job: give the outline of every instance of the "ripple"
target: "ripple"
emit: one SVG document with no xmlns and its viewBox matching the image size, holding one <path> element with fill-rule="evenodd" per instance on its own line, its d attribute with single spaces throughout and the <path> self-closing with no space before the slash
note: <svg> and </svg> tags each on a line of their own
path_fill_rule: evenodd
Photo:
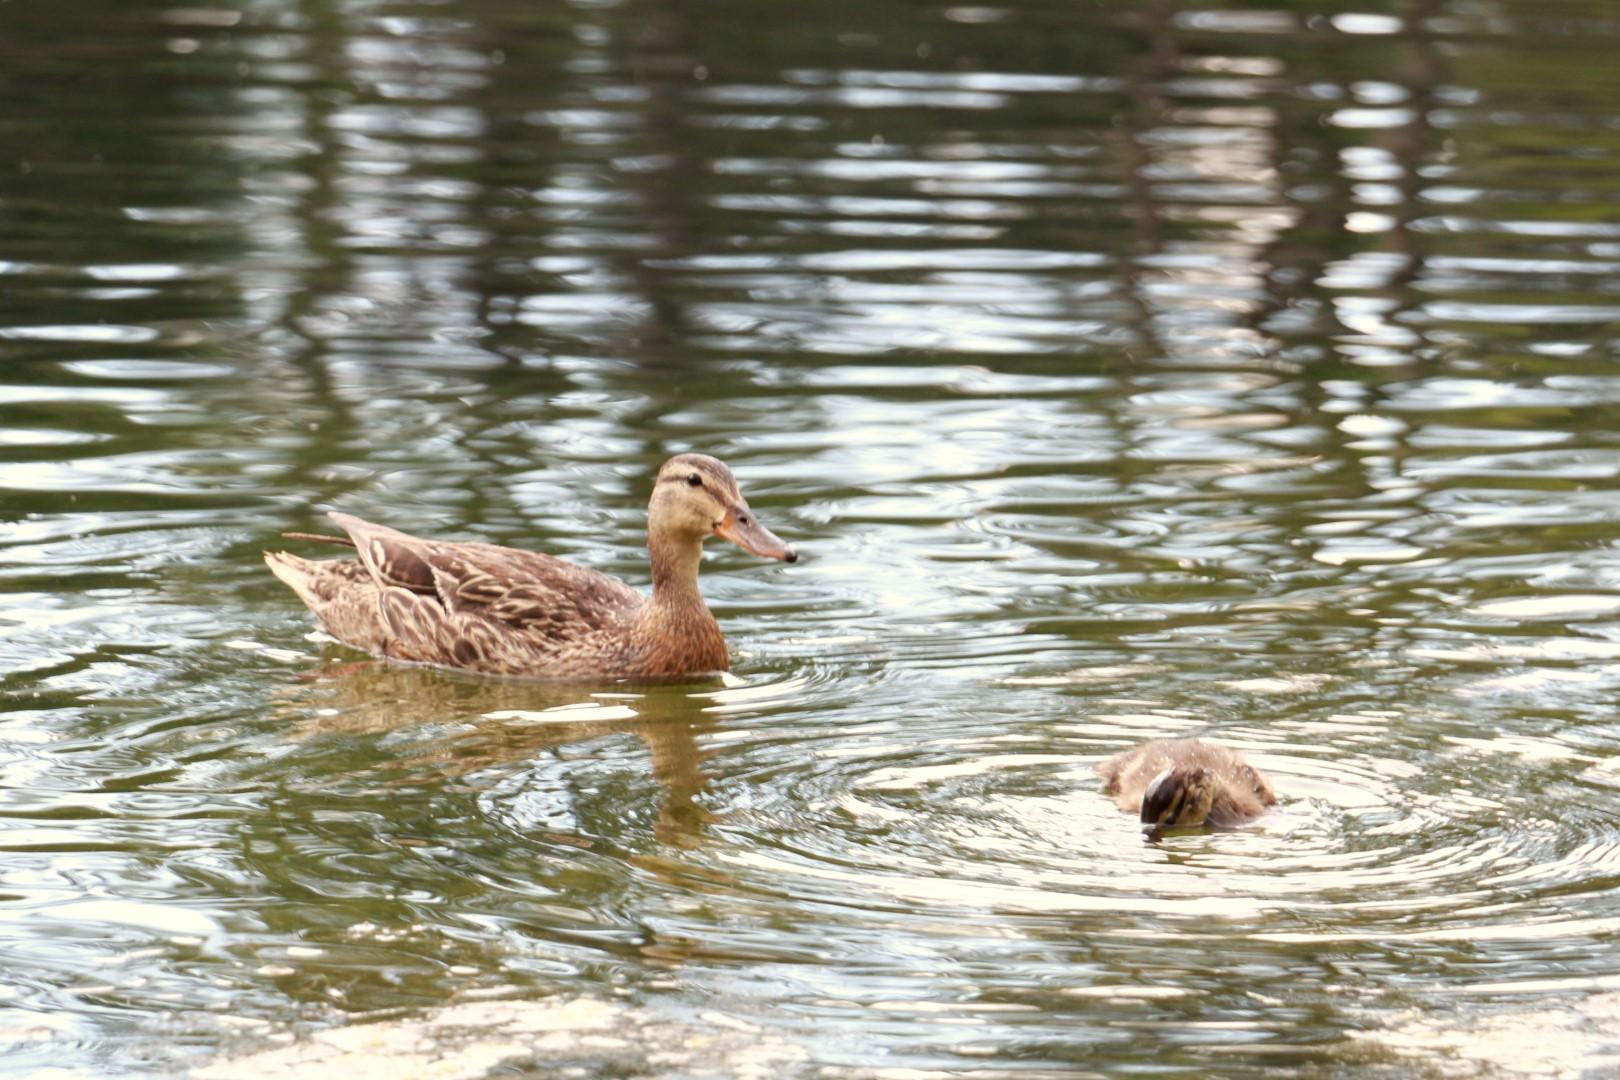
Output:
<svg viewBox="0 0 1620 1080">
<path fill-rule="evenodd" d="M 119 359 L 115 360 L 90 360 L 62 362 L 61 367 L 65 372 L 91 378 L 122 381 L 161 381 L 224 378 L 235 371 L 230 365 L 203 362 L 142 359 Z"/>
<path fill-rule="evenodd" d="M 108 344 L 134 344 L 156 341 L 160 332 L 152 327 L 96 324 L 16 327 L 0 327 L 0 340 L 56 342 L 78 342 Z"/>
<path fill-rule="evenodd" d="M 42 428 L 33 429 L 19 428 L 0 429 L 0 446 L 15 447 L 46 447 L 79 445 L 109 441 L 113 436 L 103 433 L 94 433 Z"/>
<path fill-rule="evenodd" d="M 215 920 L 204 914 L 179 908 L 169 904 L 140 903 L 123 900 L 86 900 L 77 902 L 52 904 L 48 910 L 36 912 L 36 917 L 58 921 L 69 926 L 82 924 L 119 926 L 145 930 L 164 935 L 202 938 L 217 935 L 221 928 Z"/>
<path fill-rule="evenodd" d="M 1518 620 L 1533 619 L 1550 619 L 1569 620 L 1607 616 L 1620 609 L 1620 596 L 1600 595 L 1560 594 L 1547 596 L 1518 598 L 1490 601 L 1476 605 L 1470 609 L 1470 613 L 1488 617 Z"/>
<path fill-rule="evenodd" d="M 1269 741 L 1247 745 L 1253 761 L 1271 775 L 1282 802 L 1249 827 L 1144 845 L 1133 821 L 1099 793 L 1091 756 L 1032 752 L 979 744 L 971 754 L 933 740 L 903 764 L 884 760 L 901 749 L 878 743 L 862 754 L 820 755 L 821 768 L 715 828 L 729 841 L 700 860 L 732 883 L 860 911 L 893 904 L 915 916 L 937 920 L 1084 915 L 1109 919 L 1093 933 L 1127 933 L 1140 916 L 1240 923 L 1256 941 L 1299 942 L 1490 941 L 1558 944 L 1608 932 L 1615 919 L 1559 911 L 1562 886 L 1607 873 L 1620 844 L 1615 822 L 1600 814 L 1585 821 L 1586 838 L 1500 798 L 1460 793 L 1440 799 L 1423 792 L 1424 773 L 1391 758 L 1329 757 Z M 1322 928 L 1306 932 L 1267 925 L 1280 914 L 1303 918 Z M 1399 931 L 1361 925 L 1397 915 L 1410 925 Z M 1505 907 L 1494 898 L 1515 887 L 1530 889 Z M 1003 928 L 1021 936 L 1041 925 L 1013 923 Z M 781 798 L 812 811 L 790 813 Z"/>
<path fill-rule="evenodd" d="M 1435 1049 L 1442 1048 L 1447 1062 L 1440 1074 L 1467 1076 L 1486 1070 L 1528 1076 L 1600 1075 L 1620 1068 L 1620 1058 L 1606 1034 L 1620 1018 L 1620 993 L 1589 994 L 1581 1003 L 1561 1008 L 1503 1008 L 1484 1015 L 1444 1018 L 1417 1010 L 1401 1011 L 1377 1031 L 1357 1033 L 1357 1038 L 1391 1048 L 1406 1059 L 1432 1062 Z M 1527 994 L 1572 989 L 1566 984 L 1555 983 L 1515 988 Z"/>
</svg>

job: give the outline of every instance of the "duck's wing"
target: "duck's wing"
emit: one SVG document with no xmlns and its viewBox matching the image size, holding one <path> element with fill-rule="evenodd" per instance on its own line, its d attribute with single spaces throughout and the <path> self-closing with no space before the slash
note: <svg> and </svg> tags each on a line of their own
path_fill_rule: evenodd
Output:
<svg viewBox="0 0 1620 1080">
<path fill-rule="evenodd" d="M 643 603 L 643 595 L 616 579 L 556 557 L 480 543 L 454 543 L 425 540 L 336 511 L 329 516 L 354 540 L 360 561 L 377 586 L 382 615 L 410 658 L 479 668 L 490 656 L 552 650 L 616 622 Z"/>
</svg>

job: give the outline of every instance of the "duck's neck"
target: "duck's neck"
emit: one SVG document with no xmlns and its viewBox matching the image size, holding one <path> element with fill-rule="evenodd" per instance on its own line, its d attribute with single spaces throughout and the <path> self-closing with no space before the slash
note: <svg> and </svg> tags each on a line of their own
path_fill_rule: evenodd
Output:
<svg viewBox="0 0 1620 1080">
<path fill-rule="evenodd" d="M 649 537 L 653 591 L 653 603 L 665 609 L 696 608 L 708 613 L 698 587 L 698 570 L 702 555 L 701 540 L 696 538 L 676 538 L 665 535 L 653 535 Z"/>
<path fill-rule="evenodd" d="M 639 657 L 638 674 L 653 676 L 677 676 L 723 670 L 728 667 L 727 650 L 719 626 L 703 600 L 697 584 L 698 566 L 701 560 L 701 539 L 693 538 L 686 540 L 652 537 L 649 543 L 652 564 L 653 592 L 651 601 L 640 610 L 635 633 L 645 653 Z"/>
</svg>

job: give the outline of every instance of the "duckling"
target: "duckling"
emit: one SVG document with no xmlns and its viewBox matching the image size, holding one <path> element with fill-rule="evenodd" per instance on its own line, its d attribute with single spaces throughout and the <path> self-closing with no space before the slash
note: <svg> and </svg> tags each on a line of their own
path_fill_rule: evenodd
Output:
<svg viewBox="0 0 1620 1080">
<path fill-rule="evenodd" d="M 1224 828 L 1235 827 L 1259 816 L 1277 802 L 1269 782 L 1238 753 L 1221 745 L 1194 738 L 1152 741 L 1110 758 L 1096 767 L 1107 793 L 1113 795 L 1118 806 L 1125 811 L 1139 810 L 1145 838 L 1157 842 L 1168 828 L 1200 826 L 1207 823 Z"/>
<path fill-rule="evenodd" d="M 793 563 L 797 553 L 755 518 L 727 465 L 707 455 L 682 453 L 660 467 L 649 504 L 650 597 L 614 578 L 552 556 L 481 543 L 426 540 L 336 511 L 329 515 L 348 537 L 287 535 L 354 547 L 358 558 L 313 561 L 283 552 L 265 552 L 268 567 L 302 599 L 333 637 L 379 656 L 482 673 L 554 680 L 674 678 L 727 670 L 729 659 L 724 639 L 697 586 L 702 543 L 717 534 L 756 556 Z"/>
</svg>

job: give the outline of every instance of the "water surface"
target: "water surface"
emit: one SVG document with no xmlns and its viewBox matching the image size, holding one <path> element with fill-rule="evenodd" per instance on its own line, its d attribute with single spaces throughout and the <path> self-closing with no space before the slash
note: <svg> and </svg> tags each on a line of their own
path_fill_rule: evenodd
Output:
<svg viewBox="0 0 1620 1080">
<path fill-rule="evenodd" d="M 1620 915 L 1620 412 L 1616 18 L 1600 0 L 1326 4 L 802 4 L 253 2 L 217 7 L 87 0 L 0 6 L 0 245 L 0 686 L 0 1052 L 14 1075 L 232 1075 L 234 1058 L 359 1025 L 425 1024 L 468 1007 L 566 1009 L 624 1036 L 616 1048 L 518 1038 L 520 1065 L 832 1076 L 1158 1074 L 1198 1076 L 1599 1072 L 1615 1064 Z M 805 556 L 785 567 L 712 543 L 703 585 L 732 645 L 733 677 L 677 687 L 546 687 L 381 665 L 322 639 L 259 555 L 334 507 L 420 532 L 549 550 L 645 586 L 644 506 L 659 461 L 690 449 L 727 459 L 760 517 Z M 1197 733 L 1240 747 L 1274 779 L 1281 805 L 1253 827 L 1148 844 L 1099 791 L 1094 764 L 1139 740 Z M 650 1058 L 675 1032 L 715 1035 L 701 1063 Z"/>
</svg>

